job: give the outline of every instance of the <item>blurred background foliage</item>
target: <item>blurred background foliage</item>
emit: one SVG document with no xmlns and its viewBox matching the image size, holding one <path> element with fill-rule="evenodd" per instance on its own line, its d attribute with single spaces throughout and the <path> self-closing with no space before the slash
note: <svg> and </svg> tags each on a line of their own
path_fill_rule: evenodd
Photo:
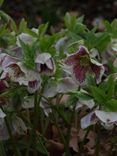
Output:
<svg viewBox="0 0 117 156">
<path fill-rule="evenodd" d="M 49 24 L 52 25 L 56 25 L 58 29 L 61 27 L 62 27 L 62 22 L 64 14 L 69 11 L 72 14 L 79 15 L 84 15 L 85 17 L 85 23 L 89 26 L 93 25 L 92 24 L 92 21 L 96 18 L 105 18 L 110 21 L 117 17 L 117 0 L 63 0 L 65 1 L 61 0 L 5 0 L 3 5 L 2 8 L 2 9 L 12 17 L 13 17 L 18 24 L 20 22 L 21 18 L 25 18 L 28 22 L 28 25 L 31 27 L 35 27 L 44 22 L 44 23 L 49 21 Z"/>
</svg>

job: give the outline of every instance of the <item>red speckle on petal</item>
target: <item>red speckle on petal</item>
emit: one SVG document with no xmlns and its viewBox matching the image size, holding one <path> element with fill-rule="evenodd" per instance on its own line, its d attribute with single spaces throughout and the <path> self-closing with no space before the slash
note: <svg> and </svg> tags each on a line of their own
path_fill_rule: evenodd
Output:
<svg viewBox="0 0 117 156">
<path fill-rule="evenodd" d="M 91 64 L 91 68 L 93 73 L 95 73 L 96 79 L 98 79 L 100 75 L 101 67 L 102 66 L 98 66 L 94 64 Z"/>
<path fill-rule="evenodd" d="M 81 83 L 85 80 L 85 76 L 87 71 L 87 68 L 85 67 L 80 66 L 80 64 L 77 64 L 73 69 L 73 71 L 77 80 Z"/>
</svg>

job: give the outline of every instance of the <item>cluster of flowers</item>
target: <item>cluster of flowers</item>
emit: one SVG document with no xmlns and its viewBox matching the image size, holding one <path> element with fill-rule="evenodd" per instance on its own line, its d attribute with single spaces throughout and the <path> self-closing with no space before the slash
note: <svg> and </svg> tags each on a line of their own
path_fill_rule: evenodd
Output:
<svg viewBox="0 0 117 156">
<path fill-rule="evenodd" d="M 26 93 L 22 99 L 21 107 L 24 109 L 29 109 L 34 107 L 34 96 L 35 92 L 40 92 L 43 87 L 43 82 L 44 77 L 47 77 L 47 81 L 44 87 L 44 90 L 42 94 L 42 98 L 40 103 L 40 107 L 42 107 L 44 111 L 46 116 L 54 110 L 48 105 L 47 98 L 54 98 L 58 94 L 66 95 L 74 92 L 80 92 L 84 93 L 88 95 L 87 88 L 90 86 L 87 86 L 86 79 L 88 74 L 91 74 L 94 78 L 97 85 L 101 83 L 103 77 L 105 76 L 108 69 L 105 65 L 108 58 L 106 57 L 111 57 L 115 56 L 114 52 L 117 51 L 116 44 L 116 40 L 111 42 L 111 50 L 109 46 L 103 57 L 103 62 L 101 63 L 98 62 L 96 57 L 100 58 L 98 52 L 94 49 L 93 51 L 89 51 L 84 45 L 80 45 L 77 52 L 71 54 L 65 53 L 65 57 L 59 60 L 55 60 L 54 56 L 47 52 L 36 52 L 34 60 L 35 67 L 34 69 L 30 69 L 23 64 L 22 59 L 23 55 L 22 52 L 23 50 L 20 41 L 30 46 L 36 40 L 30 35 L 25 33 L 21 33 L 23 34 L 18 35 L 15 47 L 10 50 L 14 53 L 14 57 L 4 52 L 4 49 L 1 48 L 0 53 L 0 67 L 1 71 L 0 80 L 0 103 L 1 107 L 0 112 L 0 139 L 6 140 L 9 136 L 4 121 L 5 116 L 7 115 L 4 111 L 9 104 L 4 95 L 14 84 L 17 88 L 20 87 L 24 87 L 27 92 L 27 96 Z M 117 112 L 107 112 L 105 111 L 95 104 L 95 99 L 94 101 L 93 96 L 90 100 L 78 99 L 76 106 L 76 112 L 80 109 L 85 105 L 91 110 L 89 114 L 85 116 L 81 119 L 81 127 L 86 128 L 91 125 L 94 124 L 100 120 L 104 126 L 109 126 L 109 128 L 116 124 L 117 118 Z M 27 128 L 24 122 L 18 115 L 12 123 L 13 133 L 19 133 L 26 132 Z M 64 45 L 67 37 L 63 37 L 65 38 L 60 39 L 53 45 L 57 52 L 61 49 L 59 48 Z M 56 80 L 55 76 L 58 69 L 57 68 L 61 69 L 62 73 L 60 78 Z M 113 64 L 116 67 L 117 60 L 115 58 Z M 102 81 L 107 81 L 108 77 L 107 77 Z M 115 80 L 116 82 L 116 75 Z M 36 34 L 36 28 L 35 31 Z"/>
</svg>

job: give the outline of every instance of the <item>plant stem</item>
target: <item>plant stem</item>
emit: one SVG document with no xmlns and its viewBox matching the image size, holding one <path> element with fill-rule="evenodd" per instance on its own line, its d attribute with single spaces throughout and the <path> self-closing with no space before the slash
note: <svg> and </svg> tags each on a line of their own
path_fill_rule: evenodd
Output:
<svg viewBox="0 0 117 156">
<path fill-rule="evenodd" d="M 100 148 L 100 126 L 97 122 L 97 136 L 96 143 L 95 152 L 95 156 L 99 156 Z"/>
<path fill-rule="evenodd" d="M 0 154 L 3 156 L 7 156 L 5 150 L 4 146 L 2 141 L 0 141 Z"/>
<path fill-rule="evenodd" d="M 34 147 L 36 147 L 37 141 L 36 135 L 38 120 L 38 97 L 37 92 L 35 92 L 34 99 L 34 113 L 33 126 L 33 141 Z M 38 154 L 36 148 L 34 150 L 34 156 L 37 156 Z"/>
<path fill-rule="evenodd" d="M 46 155 L 49 156 L 49 154 L 46 148 L 43 144 L 41 140 L 39 139 L 41 138 L 46 141 L 48 141 L 42 136 L 44 135 L 38 134 L 37 136 L 40 144 L 41 144 L 42 147 L 45 152 Z"/>
<path fill-rule="evenodd" d="M 6 124 L 7 129 L 12 143 L 14 150 L 15 156 L 21 156 L 21 154 L 19 150 L 16 145 L 14 138 L 13 139 L 11 128 L 8 120 L 6 116 L 4 119 Z"/>
<path fill-rule="evenodd" d="M 67 136 L 67 140 L 66 144 L 67 142 L 66 149 L 67 147 L 66 152 L 66 156 L 71 156 L 70 150 L 69 149 L 69 145 L 71 134 L 71 129 L 73 125 L 71 124 L 70 124 L 68 128 Z M 76 126 L 77 126 L 77 122 L 76 124 L 77 120 L 77 113 L 75 113 L 75 111 L 76 105 L 75 105 L 71 114 L 71 116 L 70 123 L 73 123 L 74 118 L 75 120 L 75 126 Z M 74 127 L 76 128 L 77 128 L 77 127 Z"/>
</svg>

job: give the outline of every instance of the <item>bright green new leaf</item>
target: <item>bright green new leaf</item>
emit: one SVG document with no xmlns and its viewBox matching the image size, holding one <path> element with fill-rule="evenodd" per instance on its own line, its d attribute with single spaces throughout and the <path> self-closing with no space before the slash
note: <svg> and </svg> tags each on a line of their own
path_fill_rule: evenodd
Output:
<svg viewBox="0 0 117 156">
<path fill-rule="evenodd" d="M 48 27 L 48 23 L 44 24 L 41 24 L 38 29 L 38 31 L 39 37 L 43 37 L 43 36 L 46 32 Z"/>
</svg>

